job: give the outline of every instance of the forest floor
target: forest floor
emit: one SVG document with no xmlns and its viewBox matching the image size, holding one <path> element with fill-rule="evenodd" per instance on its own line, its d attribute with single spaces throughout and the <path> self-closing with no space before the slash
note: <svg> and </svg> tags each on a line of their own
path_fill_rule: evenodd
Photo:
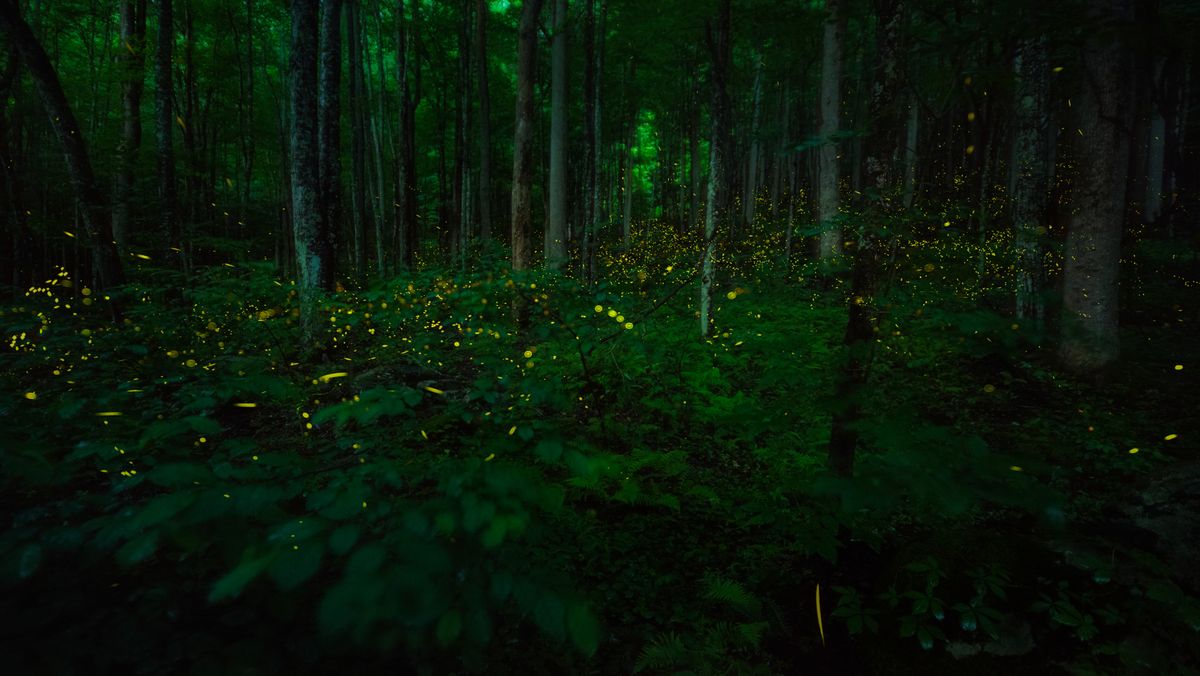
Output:
<svg viewBox="0 0 1200 676">
<path fill-rule="evenodd" d="M 821 286 L 812 263 L 781 271 L 769 248 L 729 252 L 714 294 L 714 334 L 697 339 L 693 243 L 657 239 L 606 256 L 605 283 L 593 286 L 540 274 L 513 276 L 502 267 L 452 274 L 436 268 L 334 296 L 324 305 L 318 356 L 300 351 L 294 290 L 259 265 L 214 266 L 189 280 L 149 267 L 135 272 L 123 325 L 105 322 L 102 298 L 63 274 L 0 314 L 5 341 L 0 510 L 12 524 L 0 537 L 0 589 L 12 611 L 0 618 L 0 651 L 18 673 L 321 673 L 329 669 L 584 673 L 1197 673 L 1200 612 L 1193 519 L 1200 519 L 1196 374 L 1200 372 L 1200 265 L 1167 242 L 1144 241 L 1123 269 L 1123 361 L 1103 382 L 1077 381 L 1054 367 L 1050 329 L 1013 321 L 1007 311 L 1009 261 L 965 236 L 905 250 L 884 295 L 855 480 L 825 474 L 825 449 L 845 316 L 845 291 Z M 529 329 L 517 331 L 510 314 L 514 301 L 532 308 Z"/>
</svg>

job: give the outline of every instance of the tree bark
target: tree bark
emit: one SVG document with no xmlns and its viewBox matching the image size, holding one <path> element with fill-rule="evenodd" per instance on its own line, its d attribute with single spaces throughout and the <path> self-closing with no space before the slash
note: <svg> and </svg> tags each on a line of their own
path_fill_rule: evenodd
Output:
<svg viewBox="0 0 1200 676">
<path fill-rule="evenodd" d="M 514 140 L 511 221 L 512 266 L 514 270 L 523 270 L 529 267 L 531 255 L 530 231 L 531 213 L 531 195 L 533 164 L 532 141 L 534 107 L 533 88 L 536 72 L 537 22 L 543 0 L 522 0 L 522 4 L 518 32 L 517 87 Z"/>
<path fill-rule="evenodd" d="M 1047 157 L 1049 149 L 1048 79 L 1049 75 L 1048 50 L 1045 38 L 1038 37 L 1024 41 L 1018 50 L 1015 61 L 1017 81 L 1013 163 L 1014 169 L 1012 212 L 1016 245 L 1020 256 L 1017 278 L 1016 301 L 1016 316 L 1021 319 L 1033 319 L 1040 324 L 1044 315 L 1044 306 L 1040 298 L 1043 276 L 1041 243 L 1045 232 L 1044 223 L 1049 182 L 1047 171 Z"/>
<path fill-rule="evenodd" d="M 824 28 L 822 59 L 820 119 L 819 133 L 821 140 L 819 155 L 819 198 L 818 211 L 821 227 L 819 243 L 820 258 L 828 258 L 841 252 L 843 237 L 841 225 L 837 219 L 839 207 L 838 190 L 839 179 L 838 164 L 838 141 L 840 106 L 840 87 L 845 26 L 845 17 L 842 6 L 843 0 L 826 0 L 827 13 Z"/>
<path fill-rule="evenodd" d="M 554 0 L 554 28 L 552 48 L 552 79 L 549 186 L 549 210 L 544 243 L 545 264 L 548 269 L 559 270 L 567 263 L 566 228 L 566 170 L 565 157 L 567 137 L 567 0 Z"/>
<path fill-rule="evenodd" d="M 122 132 L 117 151 L 117 169 L 114 184 L 112 222 L 113 235 L 120 251 L 127 246 L 131 222 L 135 159 L 141 144 L 142 131 L 140 110 L 144 84 L 144 65 L 147 0 L 122 0 L 119 7 L 120 23 L 120 46 L 118 50 L 118 59 L 121 65 L 122 111 Z"/>
<path fill-rule="evenodd" d="M 1078 150 L 1080 174 L 1073 198 L 1077 210 L 1070 222 L 1065 255 L 1062 337 L 1058 355 L 1066 369 L 1080 374 L 1097 375 L 1117 358 L 1119 350 L 1118 332 L 1120 243 L 1125 216 L 1125 191 L 1130 148 L 1130 102 L 1127 95 L 1131 79 L 1127 51 L 1118 36 L 1098 30 L 1092 32 L 1084 48 L 1084 90 L 1080 106 Z M 1090 0 L 1090 15 L 1099 22 L 1126 21 L 1129 14 L 1128 0 Z"/>
<path fill-rule="evenodd" d="M 730 31 L 731 17 L 730 0 L 719 0 L 715 25 L 709 28 L 709 38 L 712 63 L 710 76 L 711 94 L 710 116 L 711 120 L 709 173 L 705 217 L 705 249 L 701 271 L 699 306 L 700 336 L 706 338 L 710 330 L 711 289 L 714 272 L 714 262 L 713 258 L 717 219 L 722 215 L 718 210 L 718 190 L 723 176 L 722 161 L 722 150 L 724 138 L 727 133 L 725 116 L 728 78 L 731 58 Z"/>
<path fill-rule="evenodd" d="M 318 60 L 318 0 L 291 0 L 291 48 L 289 70 L 292 127 L 290 136 L 292 211 L 293 236 L 298 270 L 301 317 L 306 342 L 312 344 L 317 328 L 317 297 L 323 289 L 322 282 L 332 277 L 326 268 L 332 267 L 333 261 L 327 258 L 325 246 L 328 239 L 322 229 L 323 223 L 320 197 L 317 82 Z"/>
<path fill-rule="evenodd" d="M 358 0 L 351 0 L 347 4 L 347 39 L 349 74 L 349 94 L 351 113 L 351 191 L 353 238 L 353 267 L 357 275 L 362 276 L 366 274 L 366 234 L 370 228 L 368 223 L 371 219 L 370 208 L 366 198 L 367 185 L 366 168 L 366 103 L 361 32 L 361 14 Z"/>
<path fill-rule="evenodd" d="M 340 230 L 342 218 L 341 155 L 341 108 L 340 104 L 342 57 L 341 31 L 343 0 L 320 0 L 320 42 L 317 121 L 319 132 L 318 146 L 321 218 L 320 231 L 325 239 L 320 244 L 323 257 L 332 262 L 335 255 L 329 235 Z M 322 289 L 334 288 L 333 265 L 321 266 L 322 277 L 317 282 Z"/>
<path fill-rule="evenodd" d="M 899 28 L 904 9 L 904 0 L 874 0 L 876 19 L 876 63 L 869 106 L 870 125 L 864 144 L 867 187 L 877 193 L 876 201 L 866 205 L 867 219 L 855 250 L 846 328 L 843 340 L 846 361 L 838 375 L 834 396 L 835 408 L 833 412 L 828 457 L 830 468 L 836 475 L 847 476 L 852 475 L 859 435 L 863 396 L 874 354 L 874 300 L 883 254 L 876 224 L 888 221 L 896 205 L 897 183 L 893 163 L 899 141 L 900 119 L 897 103 L 900 99 L 900 63 Z"/>
<path fill-rule="evenodd" d="M 492 236 L 492 203 L 491 122 L 487 43 L 487 27 L 490 10 L 488 0 L 477 0 L 476 9 L 476 65 L 479 109 L 478 113 L 480 166 L 478 191 L 480 234 L 481 240 L 490 240 Z"/>
<path fill-rule="evenodd" d="M 763 56 L 759 52 L 754 53 L 755 66 L 755 75 L 753 89 L 753 99 L 750 131 L 750 148 L 743 197 L 743 223 L 748 232 L 752 229 L 756 210 L 758 165 L 760 161 L 761 147 L 759 132 L 761 112 Z"/>
<path fill-rule="evenodd" d="M 172 56 L 175 33 L 174 29 L 172 0 L 158 0 L 157 50 L 155 61 L 156 110 L 156 136 L 158 160 L 158 192 L 162 235 L 166 237 L 169 245 L 183 251 L 182 235 L 178 224 L 175 161 L 173 142 L 173 127 L 175 123 L 173 108 Z"/>
</svg>

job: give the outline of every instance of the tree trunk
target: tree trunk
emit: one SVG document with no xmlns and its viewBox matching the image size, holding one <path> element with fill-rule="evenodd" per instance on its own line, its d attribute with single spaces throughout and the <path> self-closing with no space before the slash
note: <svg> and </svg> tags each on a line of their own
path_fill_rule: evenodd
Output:
<svg viewBox="0 0 1200 676">
<path fill-rule="evenodd" d="M 1013 162 L 1015 170 L 1012 209 L 1015 240 L 1020 256 L 1017 278 L 1016 303 L 1016 316 L 1021 319 L 1033 319 L 1040 324 L 1044 315 L 1044 306 L 1040 297 L 1043 279 L 1041 242 L 1045 231 L 1044 223 L 1048 189 L 1047 160 L 1049 141 L 1048 79 L 1049 71 L 1047 43 L 1044 38 L 1027 39 L 1018 50 L 1015 61 L 1017 83 Z"/>
<path fill-rule="evenodd" d="M 289 70 L 292 127 L 290 141 L 293 236 L 298 270 L 301 317 L 306 342 L 310 344 L 315 340 L 317 327 L 317 297 L 323 289 L 322 282 L 332 277 L 326 268 L 332 267 L 333 261 L 327 257 L 326 243 L 330 240 L 322 230 L 322 211 L 320 198 L 317 82 L 318 60 L 318 0 L 291 0 L 291 48 Z"/>
<path fill-rule="evenodd" d="M 750 132 L 750 148 L 743 197 L 743 222 L 748 232 L 753 228 L 756 206 L 757 191 L 758 187 L 756 182 L 761 151 L 759 132 L 761 110 L 763 57 L 759 52 L 754 53 L 755 66 L 755 76 L 753 88 L 753 100 Z"/>
<path fill-rule="evenodd" d="M 481 240 L 490 240 L 492 236 L 491 131 L 490 102 L 487 43 L 487 27 L 490 10 L 488 0 L 477 0 L 476 9 L 476 59 L 479 112 L 479 148 L 480 160 L 478 193 L 480 232 Z"/>
<path fill-rule="evenodd" d="M 321 219 L 320 232 L 327 238 L 333 233 L 340 231 L 342 217 L 341 166 L 341 112 L 340 101 L 342 61 L 341 30 L 342 0 L 320 0 L 321 21 L 320 32 L 320 60 L 318 88 L 318 120 L 319 138 L 318 143 Z M 322 278 L 318 280 L 320 288 L 334 288 L 333 271 L 335 266 L 327 265 L 321 268 Z M 332 241 L 322 242 L 322 251 L 333 261 Z"/>
<path fill-rule="evenodd" d="M 169 245 L 183 251 L 182 235 L 178 224 L 175 163 L 172 134 L 175 122 L 173 108 L 172 54 L 175 34 L 174 29 L 172 0 L 158 0 L 157 50 L 155 62 L 156 110 L 156 135 L 158 159 L 158 190 L 162 235 L 166 237 Z"/>
<path fill-rule="evenodd" d="M 864 142 L 867 188 L 877 192 L 877 202 L 865 205 L 870 212 L 855 250 L 847 323 L 843 341 L 846 361 L 839 372 L 835 391 L 828 460 L 833 473 L 843 476 L 852 475 L 859 434 L 862 400 L 874 352 L 874 298 L 883 256 L 882 245 L 874 228 L 891 217 L 896 203 L 896 182 L 893 164 L 901 127 L 899 112 L 901 58 L 899 40 L 899 28 L 904 9 L 903 0 L 874 0 L 876 16 L 876 62 L 868 114 L 871 124 Z"/>
<path fill-rule="evenodd" d="M 549 189 L 549 210 L 544 243 L 545 266 L 549 269 L 560 270 L 567 262 L 566 229 L 566 170 L 565 157 L 567 138 L 567 0 L 554 0 L 554 28 L 552 48 L 552 84 Z"/>
<path fill-rule="evenodd" d="M 366 199 L 367 182 L 366 173 L 366 108 L 361 31 L 361 16 L 358 0 L 351 0 L 347 5 L 347 39 L 349 74 L 349 95 L 351 111 L 351 153 L 352 167 L 351 192 L 353 235 L 353 268 L 358 276 L 366 275 L 366 234 L 369 229 L 370 209 Z"/>
<path fill-rule="evenodd" d="M 714 263 L 713 259 L 718 213 L 718 191 L 722 176 L 722 147 L 727 130 L 725 117 L 728 79 L 731 56 L 730 33 L 731 15 L 730 0 L 719 0 L 714 27 L 710 25 L 709 34 L 710 50 L 712 54 L 710 115 L 711 121 L 709 174 L 705 216 L 705 250 L 702 263 L 699 305 L 700 337 L 707 338 L 710 328 L 711 287 L 714 273 Z"/>
<path fill-rule="evenodd" d="M 1164 111 L 1165 87 L 1164 73 L 1166 62 L 1165 56 L 1155 60 L 1152 80 L 1149 86 L 1150 96 L 1150 117 L 1145 170 L 1145 195 L 1143 209 L 1143 222 L 1149 224 L 1157 224 L 1163 213 L 1164 174 L 1167 127 Z"/>
<path fill-rule="evenodd" d="M 917 148 L 919 140 L 919 133 L 920 111 L 918 102 L 915 95 L 910 99 L 904 149 L 904 163 L 903 194 L 902 203 L 905 208 L 911 207 L 915 198 L 917 178 Z"/>
<path fill-rule="evenodd" d="M 470 80 L 469 37 L 471 0 L 462 0 L 461 7 L 460 28 L 458 38 L 458 99 L 455 106 L 456 110 L 454 134 L 455 142 L 453 177 L 453 200 L 450 226 L 453 232 L 451 251 L 456 257 L 464 254 L 469 233 L 465 221 L 466 207 L 467 139 L 471 91 Z"/>
<path fill-rule="evenodd" d="M 141 144 L 142 129 L 140 111 L 142 94 L 144 89 L 144 64 L 147 0 L 122 0 L 120 4 L 120 46 L 117 57 L 121 65 L 122 111 L 123 122 L 121 139 L 117 151 L 117 167 L 114 185 L 112 222 L 113 236 L 122 251 L 127 245 L 131 222 L 135 159 Z"/>
<path fill-rule="evenodd" d="M 1125 192 L 1130 144 L 1128 129 L 1130 114 L 1129 105 L 1130 69 L 1125 47 L 1115 35 L 1092 32 L 1084 49 L 1084 91 L 1080 101 L 1078 151 L 1080 174 L 1073 198 L 1076 211 L 1069 225 L 1065 256 L 1062 339 L 1058 354 L 1067 369 L 1080 374 L 1097 374 L 1117 359 L 1119 348 L 1118 332 L 1120 243 L 1125 214 Z M 1090 12 L 1097 21 L 1126 21 L 1129 9 L 1128 0 L 1090 0 Z"/>
<path fill-rule="evenodd" d="M 530 233 L 531 211 L 531 194 L 533 163 L 532 145 L 534 105 L 533 87 L 536 74 L 537 22 L 543 0 L 522 0 L 522 4 L 518 32 L 517 86 L 514 137 L 511 227 L 512 266 L 515 271 L 529 268 L 531 253 Z M 519 311 L 518 320 L 523 319 Z"/>
<path fill-rule="evenodd" d="M 33 81 L 48 117 L 50 127 L 58 138 L 64 155 L 73 191 L 80 207 L 81 223 L 87 233 L 96 271 L 103 288 L 108 289 L 124 283 L 124 274 L 116 245 L 113 239 L 110 216 L 105 213 L 102 193 L 96 181 L 84 139 L 76 117 L 66 98 L 57 74 L 46 52 L 20 13 L 19 6 L 14 0 L 2 0 L 0 4 L 0 28 L 21 57 L 21 62 Z M 114 301 L 111 306 L 114 321 L 121 317 L 120 306 Z"/>
<path fill-rule="evenodd" d="M 826 0 L 827 15 L 824 28 L 822 59 L 820 122 L 819 134 L 821 139 L 819 155 L 819 199 L 818 210 L 821 227 L 819 250 L 820 258 L 828 258 L 841 252 L 843 237 L 841 225 L 838 220 L 839 200 L 838 144 L 837 135 L 839 131 L 840 85 L 843 55 L 843 40 L 845 29 L 845 17 L 842 6 L 843 0 Z"/>
</svg>

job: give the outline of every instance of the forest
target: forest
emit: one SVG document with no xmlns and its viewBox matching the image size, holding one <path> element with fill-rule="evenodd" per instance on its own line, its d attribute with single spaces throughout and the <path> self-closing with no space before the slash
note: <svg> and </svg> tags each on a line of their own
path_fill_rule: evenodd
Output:
<svg viewBox="0 0 1200 676">
<path fill-rule="evenodd" d="M 973 674 L 1200 675 L 1200 172 L 1199 1 L 1152 0 L 0 0 L 0 671 L 11 674 Z"/>
</svg>

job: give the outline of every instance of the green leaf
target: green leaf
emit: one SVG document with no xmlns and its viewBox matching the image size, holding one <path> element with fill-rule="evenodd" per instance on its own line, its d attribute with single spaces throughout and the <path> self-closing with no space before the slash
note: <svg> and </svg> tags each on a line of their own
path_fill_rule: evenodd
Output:
<svg viewBox="0 0 1200 676">
<path fill-rule="evenodd" d="M 566 622 L 567 632 L 572 644 L 586 656 L 591 657 L 596 651 L 599 645 L 600 631 L 598 620 L 585 604 L 576 602 L 571 604 L 567 609 Z"/>
<path fill-rule="evenodd" d="M 359 535 L 359 528 L 351 523 L 338 527 L 330 536 L 329 541 L 329 547 L 332 552 L 337 555 L 345 554 L 357 542 Z"/>
<path fill-rule="evenodd" d="M 564 638 L 564 606 L 561 600 L 554 594 L 543 592 L 538 599 L 534 608 L 534 620 L 536 625 L 545 633 L 556 639 L 560 640 Z"/>
<path fill-rule="evenodd" d="M 30 544 L 25 547 L 20 556 L 18 564 L 18 576 L 22 579 L 27 579 L 31 577 L 39 567 L 42 559 L 42 547 L 38 544 Z"/>
<path fill-rule="evenodd" d="M 459 636 L 462 630 L 463 623 L 461 613 L 457 610 L 452 609 L 443 614 L 439 620 L 436 627 L 436 637 L 438 642 L 442 647 L 446 647 L 455 641 Z"/>
<path fill-rule="evenodd" d="M 246 559 L 231 571 L 215 583 L 209 595 L 209 602 L 215 602 L 238 596 L 249 582 L 260 575 L 271 563 L 274 558 L 274 553 L 262 556 Z"/>
<path fill-rule="evenodd" d="M 298 587 L 314 575 L 319 570 L 322 557 L 323 546 L 318 543 L 310 541 L 304 544 L 298 545 L 296 549 L 286 550 L 273 560 L 270 569 L 270 575 L 281 590 L 288 591 Z"/>
</svg>

